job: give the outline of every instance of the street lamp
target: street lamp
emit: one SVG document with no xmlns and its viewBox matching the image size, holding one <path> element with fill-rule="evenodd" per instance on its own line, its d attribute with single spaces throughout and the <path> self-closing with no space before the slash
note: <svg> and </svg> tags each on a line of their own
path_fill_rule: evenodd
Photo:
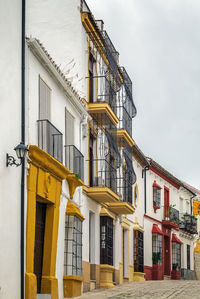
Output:
<svg viewBox="0 0 200 299">
<path fill-rule="evenodd" d="M 190 214 L 188 214 L 187 211 L 184 215 L 184 218 L 186 222 L 190 222 Z"/>
<path fill-rule="evenodd" d="M 12 156 L 10 156 L 7 152 L 6 157 L 6 165 L 7 167 L 10 166 L 14 165 L 18 167 L 19 166 L 22 164 L 22 161 L 25 157 L 28 150 L 28 149 L 23 142 L 19 142 L 21 143 L 17 145 L 14 149 L 16 152 L 17 158 L 20 159 L 20 163 L 17 163 L 15 158 Z"/>
</svg>

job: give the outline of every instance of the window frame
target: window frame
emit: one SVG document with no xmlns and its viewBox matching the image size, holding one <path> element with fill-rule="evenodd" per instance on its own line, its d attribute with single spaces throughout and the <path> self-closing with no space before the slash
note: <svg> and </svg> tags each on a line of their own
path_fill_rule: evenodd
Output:
<svg viewBox="0 0 200 299">
<path fill-rule="evenodd" d="M 172 270 L 179 270 L 180 272 L 181 266 L 181 244 L 177 242 L 172 241 Z"/>
<path fill-rule="evenodd" d="M 64 275 L 82 276 L 82 220 L 77 217 L 77 216 L 68 214 L 70 215 L 65 215 L 65 240 L 64 261 Z"/>
<path fill-rule="evenodd" d="M 191 259 L 190 246 L 191 245 L 187 244 L 187 269 L 190 270 L 191 264 Z"/>
<path fill-rule="evenodd" d="M 144 271 L 144 236 L 143 232 L 142 232 L 138 230 L 134 230 L 134 270 L 135 272 L 139 272 L 143 273 Z"/>
<path fill-rule="evenodd" d="M 162 258 L 163 256 L 162 251 L 163 245 L 162 247 L 163 243 L 163 236 L 160 234 L 156 233 L 152 233 L 152 264 L 155 265 L 162 265 Z M 154 260 L 156 261 L 154 264 Z"/>
<path fill-rule="evenodd" d="M 156 182 L 155 180 L 152 187 L 153 189 L 153 204 L 154 212 L 156 212 L 156 210 L 161 208 L 161 189 L 162 189 Z"/>
<path fill-rule="evenodd" d="M 100 216 L 100 264 L 107 264 L 113 266 L 113 256 L 114 234 L 114 230 L 113 219 L 107 216 Z"/>
</svg>

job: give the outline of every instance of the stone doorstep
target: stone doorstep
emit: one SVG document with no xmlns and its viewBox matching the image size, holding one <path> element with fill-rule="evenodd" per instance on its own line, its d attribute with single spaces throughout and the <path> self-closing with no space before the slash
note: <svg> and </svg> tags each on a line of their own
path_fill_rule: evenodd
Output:
<svg viewBox="0 0 200 299">
<path fill-rule="evenodd" d="M 90 291 L 94 290 L 96 287 L 96 280 L 90 280 Z"/>
<path fill-rule="evenodd" d="M 51 299 L 51 294 L 37 294 L 37 299 Z"/>
</svg>

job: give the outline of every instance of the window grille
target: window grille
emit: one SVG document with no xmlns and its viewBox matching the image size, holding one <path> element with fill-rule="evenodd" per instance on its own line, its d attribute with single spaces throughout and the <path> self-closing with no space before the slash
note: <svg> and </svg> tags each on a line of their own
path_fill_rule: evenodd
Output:
<svg viewBox="0 0 200 299">
<path fill-rule="evenodd" d="M 153 264 L 161 265 L 162 263 L 162 235 L 158 234 L 152 234 L 152 260 Z"/>
<path fill-rule="evenodd" d="M 153 205 L 159 207 L 160 207 L 161 199 L 161 189 L 157 187 L 153 186 Z"/>
<path fill-rule="evenodd" d="M 187 269 L 190 270 L 190 245 L 187 245 Z"/>
<path fill-rule="evenodd" d="M 176 242 L 172 242 L 172 270 L 180 270 L 181 268 L 181 244 L 180 244 Z"/>
<path fill-rule="evenodd" d="M 100 219 L 100 264 L 104 264 L 113 265 L 113 219 L 109 217 L 105 216 L 101 216 Z"/>
<path fill-rule="evenodd" d="M 144 246 L 143 241 L 143 233 L 139 231 L 135 230 L 134 233 L 134 271 L 137 272 L 144 272 L 144 254 L 143 250 Z"/>
<path fill-rule="evenodd" d="M 64 263 L 64 275 L 69 275 L 82 276 L 82 221 L 77 217 L 73 215 L 66 215 L 65 222 L 65 242 Z"/>
</svg>

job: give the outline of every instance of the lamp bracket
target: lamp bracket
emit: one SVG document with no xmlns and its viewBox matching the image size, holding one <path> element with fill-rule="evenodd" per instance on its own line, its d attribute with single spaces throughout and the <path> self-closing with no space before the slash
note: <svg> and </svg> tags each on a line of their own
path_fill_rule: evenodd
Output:
<svg viewBox="0 0 200 299">
<path fill-rule="evenodd" d="M 6 157 L 6 167 L 14 165 L 17 167 L 21 165 L 22 164 L 22 160 L 21 159 L 20 163 L 17 163 L 15 158 L 12 156 L 10 156 L 7 152 Z"/>
</svg>

